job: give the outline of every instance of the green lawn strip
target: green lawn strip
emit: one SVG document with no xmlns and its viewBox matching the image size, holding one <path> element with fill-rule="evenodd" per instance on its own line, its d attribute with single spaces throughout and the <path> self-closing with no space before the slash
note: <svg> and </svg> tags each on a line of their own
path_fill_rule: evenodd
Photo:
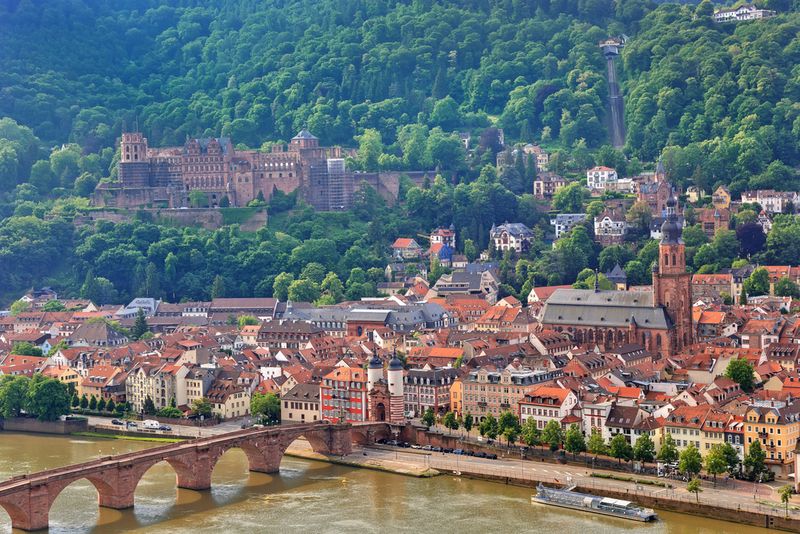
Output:
<svg viewBox="0 0 800 534">
<path fill-rule="evenodd" d="M 108 434 L 97 432 L 75 432 L 70 435 L 75 436 L 97 438 L 123 440 L 147 442 L 168 443 L 176 443 L 184 441 L 183 439 L 175 438 L 154 437 L 144 436 L 121 435 L 117 434 Z"/>
</svg>

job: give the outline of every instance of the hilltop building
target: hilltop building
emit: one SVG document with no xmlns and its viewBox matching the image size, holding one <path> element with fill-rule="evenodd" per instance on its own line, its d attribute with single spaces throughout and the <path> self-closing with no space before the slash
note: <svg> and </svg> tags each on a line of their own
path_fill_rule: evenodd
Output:
<svg viewBox="0 0 800 534">
<path fill-rule="evenodd" d="M 343 150 L 339 147 L 323 147 L 316 136 L 304 129 L 291 139 L 288 145 L 275 144 L 268 153 L 257 150 L 237 150 L 229 137 L 188 139 L 183 146 L 156 148 L 149 146 L 148 139 L 140 132 L 124 132 L 121 137 L 118 182 L 101 183 L 93 195 L 93 204 L 102 207 L 143 207 L 176 208 L 189 206 L 189 192 L 199 191 L 205 194 L 208 206 L 245 206 L 254 199 L 268 200 L 276 189 L 288 194 L 300 188 L 305 201 L 318 210 L 345 210 L 351 207 L 354 195 L 363 181 L 388 198 L 396 198 L 399 185 L 399 173 L 380 173 L 354 172 L 346 169 Z M 422 183 L 426 172 L 405 172 L 412 180 Z"/>
<path fill-rule="evenodd" d="M 713 14 L 713 20 L 716 22 L 735 22 L 755 20 L 772 17 L 776 15 L 775 11 L 760 9 L 752 5 L 743 5 L 737 8 L 725 9 L 720 9 Z"/>
</svg>

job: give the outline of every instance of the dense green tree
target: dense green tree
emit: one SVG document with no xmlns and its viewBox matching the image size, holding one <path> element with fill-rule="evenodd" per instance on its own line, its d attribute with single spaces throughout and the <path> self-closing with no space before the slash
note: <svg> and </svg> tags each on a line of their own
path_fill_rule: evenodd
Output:
<svg viewBox="0 0 800 534">
<path fill-rule="evenodd" d="M 447 428 L 451 430 L 458 430 L 460 424 L 458 419 L 452 411 L 448 411 L 444 416 L 442 420 L 442 424 Z"/>
<path fill-rule="evenodd" d="M 143 414 L 148 415 L 156 415 L 156 408 L 152 398 L 148 395 L 145 399 L 143 406 Z"/>
<path fill-rule="evenodd" d="M 522 442 L 529 446 L 536 446 L 541 444 L 541 433 L 537 426 L 537 421 L 533 418 L 528 418 L 521 427 L 520 435 L 521 435 Z"/>
<path fill-rule="evenodd" d="M 498 420 L 498 430 L 499 434 L 505 434 L 508 429 L 511 429 L 518 433 L 520 428 L 518 417 L 512 412 L 507 410 L 500 413 Z"/>
<path fill-rule="evenodd" d="M 655 446 L 648 433 L 643 433 L 637 439 L 634 445 L 634 459 L 645 462 L 652 462 L 656 455 Z"/>
<path fill-rule="evenodd" d="M 205 398 L 198 398 L 193 401 L 191 408 L 192 414 L 197 416 L 210 417 L 212 414 L 212 407 L 209 401 Z"/>
<path fill-rule="evenodd" d="M 5 418 L 16 417 L 26 408 L 30 383 L 30 379 L 24 376 L 4 375 L 0 380 L 0 416 Z"/>
<path fill-rule="evenodd" d="M 183 417 L 183 412 L 175 407 L 169 406 L 158 410 L 156 414 L 158 417 L 179 419 Z"/>
<path fill-rule="evenodd" d="M 549 446 L 551 451 L 555 451 L 558 450 L 564 440 L 564 434 L 560 424 L 555 420 L 549 420 L 541 432 L 541 441 Z"/>
<path fill-rule="evenodd" d="M 748 360 L 739 358 L 730 361 L 725 371 L 725 376 L 736 382 L 744 391 L 749 392 L 753 390 L 755 383 L 755 373 L 752 365 Z"/>
<path fill-rule="evenodd" d="M 491 414 L 487 414 L 484 418 L 479 425 L 479 431 L 482 436 L 486 436 L 490 439 L 495 439 L 499 432 L 499 427 L 497 419 Z"/>
<path fill-rule="evenodd" d="M 144 310 L 140 308 L 137 313 L 135 321 L 133 326 L 131 330 L 131 337 L 137 340 L 149 332 L 149 326 L 146 319 L 145 315 Z"/>
<path fill-rule="evenodd" d="M 280 422 L 280 400 L 276 395 L 271 393 L 264 394 L 254 393 L 251 398 L 250 413 L 264 424 L 276 424 Z"/>
<path fill-rule="evenodd" d="M 26 356 L 36 356 L 40 357 L 43 355 L 41 347 L 35 346 L 29 342 L 23 341 L 21 342 L 14 342 L 11 350 L 11 354 L 14 354 Z"/>
<path fill-rule="evenodd" d="M 39 374 L 33 376 L 27 394 L 26 411 L 35 416 L 42 421 L 52 421 L 56 420 L 61 416 L 69 413 L 70 405 L 70 398 L 67 386 L 63 383 L 55 379 L 46 378 Z"/>
<path fill-rule="evenodd" d="M 759 440 L 755 439 L 749 446 L 743 463 L 751 479 L 758 479 L 761 474 L 766 470 L 766 453 L 762 447 Z"/>
<path fill-rule="evenodd" d="M 433 411 L 430 407 L 426 409 L 421 418 L 421 422 L 425 425 L 428 430 L 436 423 L 436 418 Z"/>
<path fill-rule="evenodd" d="M 468 412 L 464 415 L 463 420 L 463 424 L 462 422 L 464 429 L 468 432 L 470 432 L 473 426 L 473 421 L 474 423 L 473 416 Z"/>
<path fill-rule="evenodd" d="M 590 436 L 587 442 L 587 448 L 588 452 L 592 454 L 596 457 L 599 455 L 604 454 L 602 455 L 608 454 L 608 447 L 605 442 L 600 431 L 594 427 L 591 432 Z"/>
<path fill-rule="evenodd" d="M 714 484 L 716 486 L 716 479 L 717 475 L 726 472 L 728 468 L 728 462 L 723 448 L 723 444 L 714 444 L 709 450 L 704 459 L 704 465 L 706 472 L 713 476 Z"/>
<path fill-rule="evenodd" d="M 573 182 L 564 187 L 560 188 L 555 194 L 553 198 L 553 208 L 564 213 L 583 213 L 583 207 L 584 197 L 586 194 L 586 189 L 579 182 Z"/>
<path fill-rule="evenodd" d="M 752 273 L 744 282 L 744 287 L 746 290 L 748 295 L 753 296 L 766 295 L 770 293 L 770 285 L 769 274 L 767 270 L 763 268 L 757 268 Z"/>
<path fill-rule="evenodd" d="M 775 285 L 774 290 L 775 295 L 780 296 L 785 296 L 797 298 L 800 297 L 800 289 L 796 283 L 787 277 L 781 277 Z"/>
<path fill-rule="evenodd" d="M 699 473 L 703 464 L 701 454 L 691 441 L 688 446 L 682 451 L 680 453 L 678 462 L 679 466 L 679 470 L 690 478 Z"/>
<path fill-rule="evenodd" d="M 622 460 L 629 461 L 633 459 L 634 455 L 634 450 L 623 434 L 615 434 L 612 438 L 609 445 L 609 451 L 611 456 L 618 459 L 618 463 L 621 464 Z"/>
<path fill-rule="evenodd" d="M 319 285 L 310 280 L 304 279 L 292 281 L 288 288 L 288 300 L 299 302 L 314 302 L 319 298 L 321 293 Z"/>
<path fill-rule="evenodd" d="M 587 445 L 583 434 L 578 425 L 572 424 L 566 431 L 564 439 L 564 447 L 566 451 L 571 453 L 575 456 L 587 450 Z"/>
</svg>

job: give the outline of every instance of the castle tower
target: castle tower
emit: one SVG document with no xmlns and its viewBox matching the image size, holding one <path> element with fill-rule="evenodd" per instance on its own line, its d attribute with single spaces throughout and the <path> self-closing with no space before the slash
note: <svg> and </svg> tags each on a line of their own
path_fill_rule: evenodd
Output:
<svg viewBox="0 0 800 534">
<path fill-rule="evenodd" d="M 389 363 L 387 375 L 390 408 L 389 409 L 389 421 L 395 423 L 404 423 L 404 396 L 403 373 L 403 364 L 397 357 L 395 353 Z"/>
<path fill-rule="evenodd" d="M 367 373 L 367 388 L 368 392 L 373 390 L 375 386 L 383 377 L 383 363 L 376 353 L 370 361 L 369 361 Z"/>
<path fill-rule="evenodd" d="M 294 137 L 290 140 L 290 150 L 296 150 L 314 148 L 319 148 L 319 139 L 308 131 L 307 129 L 303 129 Z"/>
<path fill-rule="evenodd" d="M 676 209 L 677 203 L 673 197 L 667 201 L 667 216 L 661 228 L 662 237 L 659 246 L 659 254 L 658 269 L 653 271 L 654 304 L 665 308 L 672 323 L 672 328 L 665 347 L 661 347 L 662 354 L 675 354 L 692 343 L 692 311 L 691 276 L 686 270 L 685 246 L 681 238 L 682 229 L 677 217 Z"/>
<path fill-rule="evenodd" d="M 127 132 L 122 134 L 121 143 L 121 162 L 130 162 L 147 161 L 147 140 L 141 132 Z"/>
</svg>

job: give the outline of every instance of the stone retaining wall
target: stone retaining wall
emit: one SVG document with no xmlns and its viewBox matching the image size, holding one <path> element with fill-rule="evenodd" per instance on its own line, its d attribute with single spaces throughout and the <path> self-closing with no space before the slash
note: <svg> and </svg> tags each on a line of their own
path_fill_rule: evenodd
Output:
<svg viewBox="0 0 800 534">
<path fill-rule="evenodd" d="M 0 428 L 6 431 L 21 432 L 29 432 L 51 434 L 67 434 L 84 431 L 88 430 L 88 420 L 84 419 L 72 419 L 64 421 L 59 420 L 55 421 L 39 421 L 38 419 L 17 417 L 17 418 L 0 419 Z"/>
</svg>

